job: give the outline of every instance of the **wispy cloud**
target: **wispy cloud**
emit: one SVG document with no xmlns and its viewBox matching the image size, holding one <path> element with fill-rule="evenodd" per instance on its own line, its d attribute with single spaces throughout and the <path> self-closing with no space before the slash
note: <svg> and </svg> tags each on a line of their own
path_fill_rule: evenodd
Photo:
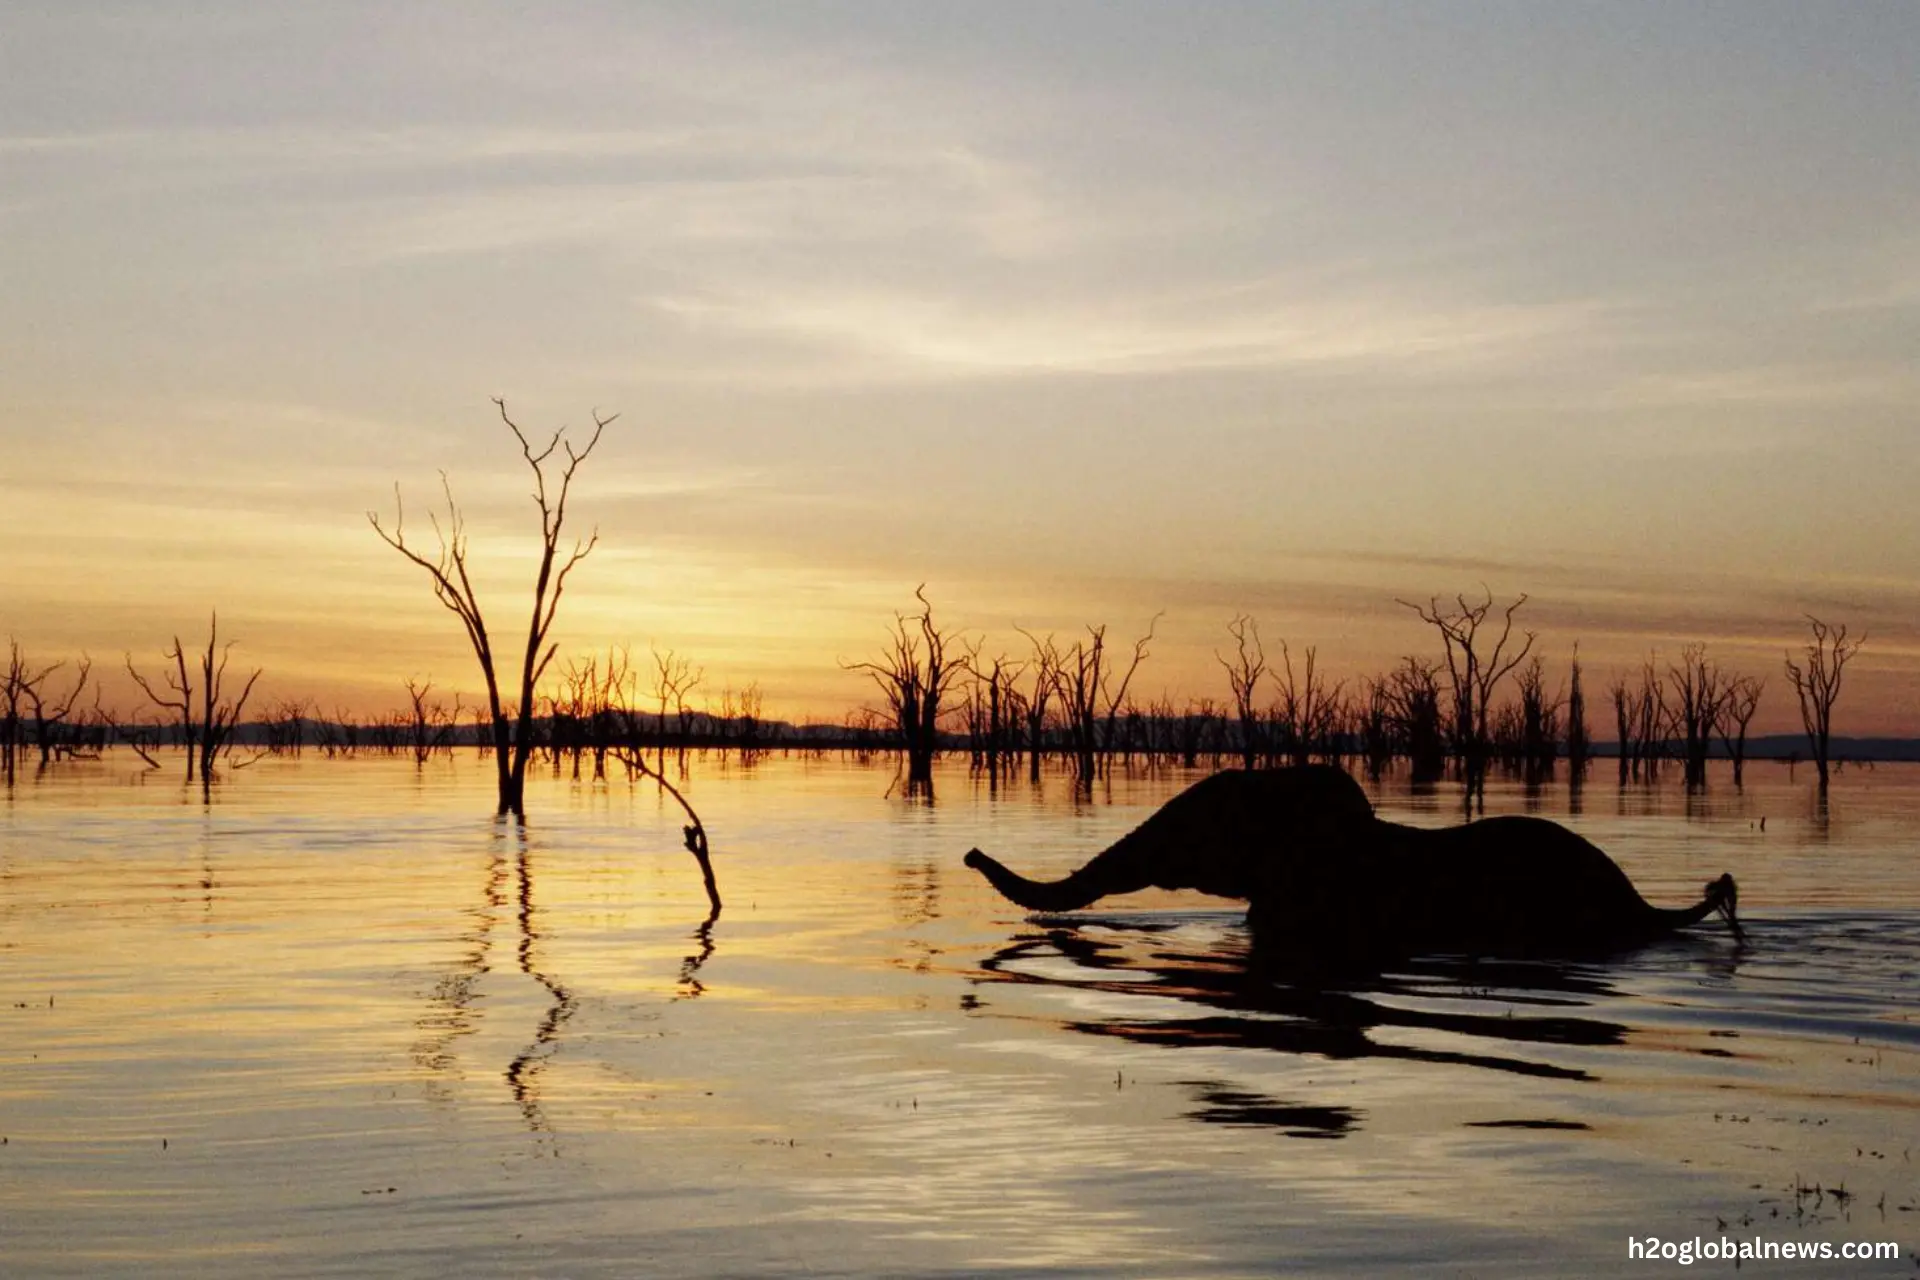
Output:
<svg viewBox="0 0 1920 1280">
<path fill-rule="evenodd" d="M 952 376 L 1034 373 L 1157 373 L 1227 369 L 1273 369 L 1352 364 L 1407 372 L 1509 360 L 1590 332 L 1605 321 L 1606 307 L 1583 302 L 1454 304 L 1385 297 L 1255 297 L 1242 290 L 1195 298 L 1115 297 L 986 309 L 949 296 L 869 290 L 662 298 L 654 304 L 669 314 L 701 327 L 772 333 L 869 358 L 862 371 Z"/>
</svg>

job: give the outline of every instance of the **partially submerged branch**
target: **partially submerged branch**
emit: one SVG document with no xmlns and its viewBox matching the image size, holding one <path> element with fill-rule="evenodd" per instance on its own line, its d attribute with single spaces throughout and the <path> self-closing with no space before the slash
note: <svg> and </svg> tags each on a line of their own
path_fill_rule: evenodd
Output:
<svg viewBox="0 0 1920 1280">
<path fill-rule="evenodd" d="M 688 820 L 682 830 L 685 847 L 695 858 L 701 872 L 710 907 L 707 923 L 711 924 L 720 914 L 723 906 L 712 866 L 707 832 L 698 814 L 684 794 L 659 771 L 648 765 L 643 751 L 636 747 L 623 746 L 617 749 L 617 757 L 635 775 L 650 779 L 675 800 Z"/>
</svg>

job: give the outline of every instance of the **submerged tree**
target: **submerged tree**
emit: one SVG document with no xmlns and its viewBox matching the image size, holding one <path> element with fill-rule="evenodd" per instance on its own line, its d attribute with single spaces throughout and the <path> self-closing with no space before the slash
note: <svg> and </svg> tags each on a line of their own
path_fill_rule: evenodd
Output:
<svg viewBox="0 0 1920 1280">
<path fill-rule="evenodd" d="M 559 647 L 547 640 L 568 575 L 597 545 L 597 530 L 560 560 L 559 551 L 571 482 L 580 464 L 591 454 L 605 428 L 618 417 L 593 414 L 594 430 L 585 447 L 576 450 L 561 428 L 537 452 L 520 427 L 510 418 L 503 400 L 495 398 L 501 419 L 513 434 L 534 477 L 533 497 L 541 522 L 541 551 L 525 645 L 521 655 L 511 703 L 503 695 L 493 644 L 469 574 L 464 522 L 444 471 L 441 477 L 446 506 L 444 527 L 439 514 L 429 514 L 439 548 L 431 559 L 407 543 L 397 484 L 395 524 L 390 532 L 374 512 L 367 517 L 381 539 L 429 574 L 437 600 L 460 619 L 483 674 L 496 769 L 498 812 L 524 818 L 524 782 L 534 743 L 535 689 Z M 564 452 L 564 466 L 555 453 Z"/>
<path fill-rule="evenodd" d="M 1444 646 L 1452 702 L 1449 728 L 1455 753 L 1466 769 L 1470 794 L 1482 776 L 1490 739 L 1488 723 L 1493 692 L 1503 678 L 1526 658 L 1536 637 L 1532 631 L 1523 632 L 1524 640 L 1510 656 L 1505 652 L 1513 632 L 1514 613 L 1529 599 L 1524 592 L 1505 608 L 1499 632 L 1489 650 L 1482 647 L 1488 636 L 1481 634 L 1495 603 L 1489 590 L 1484 600 L 1470 605 L 1464 596 L 1457 596 L 1453 606 L 1443 606 L 1436 596 L 1425 606 L 1399 601 L 1440 633 Z"/>
<path fill-rule="evenodd" d="M 1803 649 L 1804 666 L 1789 652 L 1785 660 L 1786 673 L 1797 694 L 1803 725 L 1817 770 L 1820 789 L 1824 792 L 1828 786 L 1832 710 L 1840 691 L 1844 668 L 1865 643 L 1865 636 L 1849 641 L 1846 625 L 1832 626 L 1811 615 L 1807 615 L 1813 638 Z"/>
<path fill-rule="evenodd" d="M 1230 660 L 1216 651 L 1215 655 L 1227 676 L 1240 737 L 1239 746 L 1243 769 L 1253 769 L 1261 752 L 1260 713 L 1256 699 L 1260 682 L 1269 672 L 1256 620 L 1247 615 L 1237 615 L 1226 627 L 1236 644 L 1235 656 Z"/>
<path fill-rule="evenodd" d="M 461 708 L 458 693 L 451 708 L 429 696 L 433 687 L 430 679 L 409 678 L 404 682 L 410 704 L 404 714 L 404 736 L 406 744 L 417 766 L 424 766 L 436 751 L 451 751 Z"/>
<path fill-rule="evenodd" d="M 1031 694 L 1017 695 L 1025 721 L 1030 783 L 1037 784 L 1040 780 L 1047 728 L 1050 702 L 1060 690 L 1063 661 L 1052 633 L 1042 638 L 1022 629 L 1021 634 L 1027 638 L 1033 649 L 1033 657 L 1028 666 L 1032 673 Z"/>
<path fill-rule="evenodd" d="M 1765 685 L 1764 677 L 1736 676 L 1729 681 L 1719 731 L 1723 746 L 1732 762 L 1733 780 L 1736 787 L 1742 785 L 1749 725 L 1757 710 Z"/>
<path fill-rule="evenodd" d="M 1342 711 L 1341 692 L 1344 681 L 1328 685 L 1323 675 L 1316 674 L 1317 648 L 1306 646 L 1303 667 L 1297 679 L 1288 644 L 1282 640 L 1282 663 L 1272 678 L 1279 692 L 1268 716 L 1277 731 L 1277 738 L 1269 747 L 1276 760 L 1283 754 L 1294 765 L 1306 765 L 1314 754 L 1332 757 Z"/>
<path fill-rule="evenodd" d="M 1520 763 L 1528 780 L 1536 783 L 1551 774 L 1559 752 L 1560 718 L 1565 702 L 1559 694 L 1547 694 L 1544 660 L 1537 654 L 1514 675 L 1519 697 L 1516 725 L 1516 744 Z"/>
<path fill-rule="evenodd" d="M 1654 655 L 1650 653 L 1641 666 L 1639 688 L 1632 686 L 1624 675 L 1617 675 L 1608 688 L 1615 711 L 1618 739 L 1620 784 L 1643 777 L 1649 782 L 1657 781 L 1659 766 L 1674 719 L 1665 680 L 1657 670 Z"/>
<path fill-rule="evenodd" d="M 873 680 L 887 702 L 889 715 L 908 762 L 908 794 L 932 795 L 932 765 L 939 748 L 939 722 L 944 702 L 955 681 L 969 670 L 966 654 L 951 656 L 948 647 L 960 645 L 956 637 L 937 628 L 922 583 L 914 592 L 922 607 L 918 615 L 897 614 L 888 649 L 879 660 L 842 664 L 846 670 L 864 672 Z"/>
<path fill-rule="evenodd" d="M 1024 708 L 1016 683 L 1026 664 L 1011 661 L 1003 654 L 997 654 L 991 661 L 977 660 L 970 664 L 971 673 L 966 710 L 970 756 L 973 767 L 985 769 L 992 783 L 996 783 L 1004 770 L 1010 769 L 1019 725 Z"/>
<path fill-rule="evenodd" d="M 1569 766 L 1569 782 L 1576 787 L 1581 783 L 1591 751 L 1591 737 L 1585 714 L 1586 704 L 1583 686 L 1583 673 L 1576 642 L 1570 665 L 1569 689 L 1566 706 L 1566 754 Z"/>
<path fill-rule="evenodd" d="M 32 695 L 58 664 L 35 671 L 16 640 L 10 640 L 8 663 L 0 672 L 0 772 L 8 786 L 13 783 L 17 765 L 17 758 L 24 744 L 24 712 Z"/>
<path fill-rule="evenodd" d="M 1439 780 L 1445 772 L 1446 749 L 1441 706 L 1442 695 L 1438 663 L 1409 655 L 1386 679 L 1391 720 L 1395 739 L 1408 758 L 1412 782 L 1426 784 Z"/>
<path fill-rule="evenodd" d="M 207 649 L 197 660 L 198 685 L 178 635 L 165 655 L 173 665 L 161 675 L 165 693 L 158 689 L 126 658 L 127 672 L 155 706 L 175 716 L 181 741 L 187 750 L 187 781 L 193 781 L 197 772 L 204 788 L 212 782 L 215 763 L 231 750 L 232 738 L 253 688 L 262 671 L 257 668 L 248 676 L 237 697 L 229 700 L 226 693 L 226 676 L 233 640 L 222 647 L 217 640 L 217 613 L 211 616 Z"/>
<path fill-rule="evenodd" d="M 1135 642 L 1130 662 L 1114 684 L 1117 668 L 1110 664 L 1105 645 L 1106 624 L 1087 625 L 1087 640 L 1077 641 L 1061 661 L 1058 686 L 1073 754 L 1076 782 L 1082 789 L 1091 787 L 1097 776 L 1100 755 L 1110 755 L 1116 739 L 1116 726 L 1129 686 L 1141 663 L 1149 656 L 1148 648 L 1161 614 L 1150 620 L 1146 634 Z"/>
<path fill-rule="evenodd" d="M 1395 721 L 1393 691 L 1388 679 L 1384 676 L 1363 681 L 1361 696 L 1356 700 L 1354 729 L 1369 777 L 1377 780 L 1390 765 L 1398 743 Z"/>
<path fill-rule="evenodd" d="M 51 678 L 69 665 L 63 659 L 37 668 L 26 658 L 17 641 L 10 638 L 6 663 L 0 670 L 0 775 L 9 786 L 14 780 L 19 755 L 28 745 L 27 729 L 31 726 L 31 745 L 37 751 L 40 765 L 44 768 L 57 754 L 74 752 L 88 727 L 99 732 L 100 724 L 84 725 L 85 713 L 76 721 L 74 711 L 91 680 L 91 659 L 82 655 L 62 693 L 50 688 Z M 96 717 L 105 715 L 99 711 L 96 689 Z"/>
<path fill-rule="evenodd" d="M 1706 645 L 1697 643 L 1683 648 L 1679 666 L 1669 665 L 1668 674 L 1674 698 L 1670 721 L 1678 728 L 1682 740 L 1685 782 L 1690 789 L 1705 785 L 1708 758 L 1712 739 L 1720 725 L 1729 691 L 1729 678 L 1705 656 Z"/>
</svg>

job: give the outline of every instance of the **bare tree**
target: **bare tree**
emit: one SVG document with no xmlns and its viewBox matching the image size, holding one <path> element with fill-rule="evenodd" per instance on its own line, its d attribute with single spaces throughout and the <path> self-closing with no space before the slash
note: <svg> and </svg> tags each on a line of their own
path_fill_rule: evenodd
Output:
<svg viewBox="0 0 1920 1280">
<path fill-rule="evenodd" d="M 425 765 L 435 752 L 451 749 L 461 710 L 458 694 L 451 709 L 440 700 L 429 698 L 433 686 L 430 679 L 408 678 L 405 682 L 409 703 L 405 725 L 407 745 L 417 765 Z"/>
<path fill-rule="evenodd" d="M 286 698 L 273 703 L 262 716 L 268 751 L 273 754 L 289 754 L 299 757 L 306 742 L 309 719 L 309 702 L 296 698 Z"/>
<path fill-rule="evenodd" d="M 1247 615 L 1237 615 L 1226 627 L 1237 645 L 1234 657 L 1230 660 L 1216 652 L 1216 659 L 1226 671 L 1240 734 L 1240 749 L 1243 769 L 1254 769 L 1262 749 L 1261 716 L 1256 699 L 1260 682 L 1268 673 L 1264 650 L 1255 620 Z"/>
<path fill-rule="evenodd" d="M 1728 691 L 1728 682 L 1723 672 L 1705 657 L 1705 644 L 1695 643 L 1682 649 L 1680 664 L 1668 666 L 1668 677 L 1674 696 L 1672 719 L 1682 737 L 1685 782 L 1689 788 L 1705 785 L 1708 758 L 1712 739 L 1719 727 Z"/>
<path fill-rule="evenodd" d="M 752 763 L 766 747 L 766 723 L 764 711 L 764 695 L 757 681 L 750 681 L 740 691 L 734 705 L 734 712 L 727 718 L 726 739 L 738 750 L 743 762 Z"/>
<path fill-rule="evenodd" d="M 35 670 L 22 651 L 17 641 L 10 637 L 8 661 L 4 670 L 0 670 L 0 770 L 9 786 L 14 782 L 19 754 L 25 745 L 24 725 L 26 706 L 40 699 L 39 688 L 50 675 L 63 664 L 57 663 Z"/>
<path fill-rule="evenodd" d="M 614 706 L 630 702 L 626 686 L 633 680 L 626 649 L 610 645 L 604 663 L 596 653 L 569 659 L 556 690 L 545 698 L 548 709 L 547 745 L 552 762 L 558 767 L 562 756 L 571 756 L 572 776 L 578 780 L 583 756 L 591 752 L 594 764 L 593 777 L 597 780 L 606 778 L 606 756 L 612 744 Z"/>
<path fill-rule="evenodd" d="M 1667 682 L 1655 672 L 1654 657 L 1651 653 L 1642 668 L 1637 715 L 1640 737 L 1638 756 L 1649 782 L 1656 781 L 1662 760 L 1669 754 L 1669 742 L 1675 723 L 1675 712 L 1669 701 Z"/>
<path fill-rule="evenodd" d="M 1027 748 L 1029 757 L 1029 782 L 1037 784 L 1040 779 L 1047 734 L 1049 706 L 1060 690 L 1063 662 L 1052 633 L 1043 639 L 1021 629 L 1033 649 L 1033 657 L 1029 665 L 1033 674 L 1032 693 L 1022 696 Z"/>
<path fill-rule="evenodd" d="M 1451 683 L 1451 733 L 1454 750 L 1467 770 L 1470 792 L 1481 775 L 1489 743 L 1488 720 L 1493 692 L 1501 680 L 1527 657 L 1535 638 L 1533 631 L 1523 632 L 1524 640 L 1510 656 L 1505 652 L 1513 632 L 1514 613 L 1529 599 L 1524 592 L 1505 608 L 1499 633 L 1490 650 L 1482 652 L 1482 629 L 1494 607 L 1490 590 L 1483 601 L 1469 604 L 1464 596 L 1457 596 L 1453 606 L 1442 606 L 1436 596 L 1425 606 L 1398 600 L 1441 634 Z"/>
<path fill-rule="evenodd" d="M 1661 757 L 1665 752 L 1674 714 L 1669 702 L 1666 682 L 1657 669 L 1654 654 L 1643 662 L 1637 689 L 1625 676 L 1617 676 L 1609 686 L 1609 694 L 1614 706 L 1619 744 L 1619 780 L 1622 784 L 1643 777 L 1650 782 L 1656 781 Z"/>
<path fill-rule="evenodd" d="M 1288 645 L 1282 640 L 1282 666 L 1274 678 L 1279 696 L 1268 719 L 1279 729 L 1279 739 L 1272 744 L 1275 754 L 1284 751 L 1294 765 L 1304 765 L 1316 754 L 1331 755 L 1340 719 L 1342 681 L 1329 686 L 1316 672 L 1317 649 L 1311 646 L 1306 647 L 1301 671 L 1297 679 Z"/>
<path fill-rule="evenodd" d="M 1732 763 L 1734 785 L 1742 786 L 1749 725 L 1757 710 L 1765 685 L 1764 677 L 1736 676 L 1729 681 L 1719 731 L 1722 742 Z"/>
<path fill-rule="evenodd" d="M 704 679 L 704 669 L 693 666 L 690 660 L 670 649 L 663 652 L 655 647 L 652 651 L 656 670 L 652 692 L 657 705 L 657 726 L 659 734 L 657 761 L 660 769 L 664 770 L 667 741 L 670 736 L 675 738 L 678 750 L 684 757 L 691 734 L 693 711 L 686 698 Z M 675 731 L 669 734 L 667 715 L 670 707 L 673 711 Z"/>
<path fill-rule="evenodd" d="M 211 616 L 207 648 L 197 661 L 198 685 L 178 635 L 164 656 L 173 664 L 161 675 L 165 693 L 155 687 L 125 656 L 129 675 L 157 708 L 175 715 L 180 737 L 187 750 L 187 780 L 192 781 L 197 773 L 204 787 L 212 783 L 215 763 L 230 752 L 233 735 L 261 669 L 257 668 L 248 676 L 237 697 L 229 700 L 226 693 L 226 677 L 233 640 L 222 647 L 217 640 L 217 613 Z"/>
<path fill-rule="evenodd" d="M 1161 614 L 1154 615 L 1144 636 L 1135 642 L 1129 664 L 1114 685 L 1115 667 L 1109 664 L 1104 644 L 1106 625 L 1087 626 L 1087 640 L 1077 641 L 1061 662 L 1059 690 L 1072 746 L 1077 784 L 1083 788 L 1090 787 L 1097 777 L 1100 754 L 1111 754 L 1115 739 L 1115 726 L 1133 676 L 1149 654 L 1147 648 Z"/>
<path fill-rule="evenodd" d="M 1446 748 L 1441 709 L 1441 693 L 1438 663 L 1409 655 L 1386 679 L 1395 739 L 1408 758 L 1412 780 L 1421 783 L 1436 782 L 1445 772 Z"/>
<path fill-rule="evenodd" d="M 1139 666 L 1151 655 L 1147 647 L 1154 637 L 1158 622 L 1166 614 L 1163 609 L 1150 619 L 1145 634 L 1135 641 L 1127 669 L 1119 675 L 1118 683 L 1109 689 L 1109 679 L 1103 678 L 1099 683 L 1104 710 L 1104 716 L 1100 748 L 1103 754 L 1111 756 L 1117 744 L 1117 729 L 1123 709 L 1129 707 L 1128 690 Z"/>
<path fill-rule="evenodd" d="M 1797 694 L 1803 726 L 1817 770 L 1820 789 L 1824 792 L 1828 787 L 1832 710 L 1840 692 L 1844 668 L 1866 642 L 1865 635 L 1850 641 L 1846 624 L 1833 626 L 1811 615 L 1806 615 L 1813 638 L 1803 649 L 1804 665 L 1789 651 L 1785 663 L 1786 673 Z"/>
<path fill-rule="evenodd" d="M 1633 706 L 1630 688 L 1624 676 L 1616 676 L 1607 688 L 1615 712 L 1618 776 L 1619 783 L 1624 787 L 1629 780 L 1631 766 L 1634 759 L 1634 729 Z"/>
<path fill-rule="evenodd" d="M 1363 758 L 1369 778 L 1378 779 L 1390 766 L 1397 747 L 1393 692 L 1389 676 L 1364 680 L 1364 694 L 1356 708 L 1356 729 Z"/>
<path fill-rule="evenodd" d="M 1586 706 L 1582 678 L 1583 673 L 1576 642 L 1573 650 L 1566 707 L 1566 752 L 1569 768 L 1569 783 L 1577 787 L 1582 780 L 1591 752 L 1591 740 L 1586 718 Z"/>
<path fill-rule="evenodd" d="M 1519 699 L 1516 728 L 1517 750 L 1527 780 L 1536 782 L 1551 774 L 1559 749 L 1560 715 L 1565 702 L 1558 694 L 1550 695 L 1546 692 L 1544 663 L 1539 655 L 1534 655 L 1529 663 L 1519 669 L 1515 676 Z"/>
<path fill-rule="evenodd" d="M 950 655 L 949 646 L 964 647 L 956 636 L 938 629 L 922 583 L 914 592 L 922 607 L 918 616 L 896 614 L 895 628 L 887 650 L 879 660 L 841 664 L 845 670 L 865 672 L 881 691 L 908 762 L 908 793 L 932 796 L 932 765 L 939 748 L 939 719 L 952 684 L 968 670 L 967 654 Z"/>
<path fill-rule="evenodd" d="M 509 415 L 503 400 L 494 399 L 502 420 L 513 434 L 534 477 L 533 499 L 541 521 L 542 549 L 533 591 L 533 603 L 512 704 L 503 697 L 492 641 L 469 574 L 464 523 L 444 472 L 441 477 L 446 506 L 444 528 L 439 515 L 429 515 L 439 548 L 431 559 L 407 544 L 397 484 L 395 525 L 389 533 L 376 513 L 368 512 L 369 521 L 383 541 L 428 573 L 438 602 L 460 619 L 484 677 L 496 767 L 498 812 L 524 818 L 525 771 L 534 746 L 535 689 L 559 647 L 548 639 L 568 575 L 597 544 L 597 530 L 561 560 L 559 550 L 571 483 L 580 464 L 591 454 L 605 428 L 618 417 L 593 414 L 594 430 L 584 448 L 576 450 L 561 428 L 537 451 Z M 564 466 L 555 455 L 564 452 Z"/>
<path fill-rule="evenodd" d="M 1012 662 L 1004 654 L 993 657 L 990 667 L 982 660 L 971 663 L 967 710 L 969 747 L 974 767 L 984 767 L 992 784 L 997 782 L 1002 771 L 1009 767 L 1015 736 L 1014 727 L 1020 719 L 1022 700 L 1017 688 L 1017 680 L 1026 664 Z"/>
<path fill-rule="evenodd" d="M 71 752 L 73 727 L 68 721 L 90 681 L 91 659 L 83 655 L 76 667 L 72 682 L 61 695 L 48 691 L 48 679 L 68 665 L 62 660 L 36 670 L 24 658 L 17 643 L 10 640 L 9 660 L 6 669 L 0 672 L 0 700 L 4 700 L 4 721 L 0 723 L 0 754 L 8 781 L 14 776 L 15 758 L 23 742 L 23 730 L 29 718 L 23 711 L 30 711 L 32 743 L 44 768 L 56 754 Z"/>
<path fill-rule="evenodd" d="M 1176 750 L 1180 764 L 1187 768 L 1197 767 L 1202 753 L 1211 751 L 1217 761 L 1220 751 L 1219 729 L 1222 718 L 1213 698 L 1201 697 L 1189 701 L 1180 716 L 1176 731 Z"/>
</svg>

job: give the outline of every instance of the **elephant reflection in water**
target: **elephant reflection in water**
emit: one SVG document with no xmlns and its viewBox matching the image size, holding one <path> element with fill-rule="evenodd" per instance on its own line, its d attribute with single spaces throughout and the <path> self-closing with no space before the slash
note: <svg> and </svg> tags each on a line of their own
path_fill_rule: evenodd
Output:
<svg viewBox="0 0 1920 1280">
<path fill-rule="evenodd" d="M 975 991 L 962 999 L 968 1009 L 992 1017 L 992 987 L 1003 984 L 1125 995 L 1162 1004 L 1157 1014 L 1107 1018 L 1068 1017 L 1055 1022 L 1061 1030 L 1170 1049 L 1253 1049 L 1339 1061 L 1367 1058 L 1482 1069 L 1539 1079 L 1581 1082 L 1595 1079 L 1587 1070 L 1551 1061 L 1553 1046 L 1602 1047 L 1625 1044 L 1629 1029 L 1624 1023 L 1571 1011 L 1616 995 L 1599 973 L 1585 965 L 1533 961 L 1499 962 L 1432 959 L 1403 964 L 1390 974 L 1347 975 L 1332 983 L 1273 962 L 1259 951 L 1215 944 L 1184 950 L 1175 948 L 1177 926 L 1149 920 L 1103 918 L 1018 939 L 982 961 Z M 1280 1100 L 1219 1079 L 1185 1080 L 1198 1105 L 1188 1116 L 1208 1123 L 1270 1127 L 1297 1137 L 1338 1138 L 1361 1125 L 1365 1113 L 1343 1101 Z M 1436 996 L 1450 1005 L 1481 1002 L 1499 1009 L 1483 1013 L 1433 1009 Z M 1485 1049 L 1450 1047 L 1462 1038 Z M 1419 1032 L 1441 1033 L 1424 1045 Z"/>
</svg>

